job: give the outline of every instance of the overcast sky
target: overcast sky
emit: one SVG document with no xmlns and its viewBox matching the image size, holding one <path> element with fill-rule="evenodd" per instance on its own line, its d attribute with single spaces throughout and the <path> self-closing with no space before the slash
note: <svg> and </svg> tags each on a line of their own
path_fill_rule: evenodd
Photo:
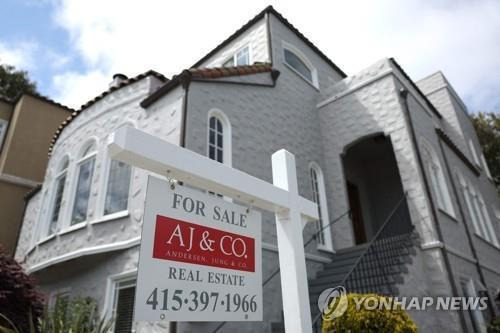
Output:
<svg viewBox="0 0 500 333">
<path fill-rule="evenodd" d="M 79 0 L 0 0 L 0 61 L 28 70 L 37 82 L 42 93 L 70 106 L 77 107 L 105 90 L 113 74 L 119 72 L 131 76 L 153 68 L 169 77 L 190 66 L 264 8 L 270 3 L 349 75 L 357 72 L 384 57 L 394 57 L 415 81 L 441 69 L 460 94 L 472 113 L 479 110 L 500 112 L 500 0 L 449 0 L 317 1 L 227 1 Z"/>
</svg>

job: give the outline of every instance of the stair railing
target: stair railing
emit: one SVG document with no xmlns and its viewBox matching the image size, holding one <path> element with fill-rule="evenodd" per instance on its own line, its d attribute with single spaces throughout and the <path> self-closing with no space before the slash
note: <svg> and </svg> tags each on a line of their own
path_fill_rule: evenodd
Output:
<svg viewBox="0 0 500 333">
<path fill-rule="evenodd" d="M 317 239 L 318 235 L 328 228 L 329 228 L 336 223 L 341 220 L 346 216 L 352 217 L 351 216 L 351 210 L 347 210 L 347 211 L 340 215 L 329 223 L 318 230 L 304 243 L 304 248 L 314 240 Z M 280 271 L 279 265 L 278 268 L 270 275 L 263 281 L 262 285 L 263 287 L 273 279 Z M 211 333 L 215 333 L 219 331 L 227 322 L 221 322 Z"/>
<path fill-rule="evenodd" d="M 386 256 L 381 256 L 380 252 L 400 251 L 401 246 L 395 246 L 387 238 L 393 238 L 392 241 L 398 242 L 406 240 L 404 238 L 400 239 L 398 238 L 409 234 L 413 230 L 413 226 L 406 223 L 405 218 L 409 218 L 407 206 L 407 193 L 405 193 L 395 206 L 377 232 L 370 241 L 347 274 L 345 276 L 340 284 L 348 289 L 364 289 L 368 284 L 368 288 L 385 285 L 389 291 L 391 287 L 388 277 L 389 273 L 387 269 L 391 263 L 391 259 Z M 313 328 L 316 332 L 322 316 L 322 310 L 313 319 Z M 366 278 L 366 270 L 379 270 L 375 277 Z M 375 257 L 374 260 L 366 260 L 372 253 Z M 359 281 L 364 278 L 364 282 Z M 398 224 L 396 222 L 404 222 Z M 366 292 L 370 290 L 362 290 Z"/>
</svg>

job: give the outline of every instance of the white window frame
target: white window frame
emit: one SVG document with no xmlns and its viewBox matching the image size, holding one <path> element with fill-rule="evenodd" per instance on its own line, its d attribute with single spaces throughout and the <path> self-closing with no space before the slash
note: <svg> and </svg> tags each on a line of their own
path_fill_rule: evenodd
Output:
<svg viewBox="0 0 500 333">
<path fill-rule="evenodd" d="M 206 147 L 206 156 L 209 156 L 210 134 L 210 119 L 213 117 L 217 118 L 221 122 L 223 129 L 223 164 L 230 166 L 232 166 L 232 133 L 231 124 L 228 118 L 224 112 L 218 109 L 212 109 L 208 111 L 206 130 L 207 128 Z"/>
<path fill-rule="evenodd" d="M 448 185 L 446 180 L 441 161 L 430 143 L 422 138 L 420 143 L 420 147 L 423 153 L 424 159 L 424 164 L 427 172 L 430 179 L 434 194 L 439 208 L 447 214 L 456 219 L 456 215 Z"/>
<path fill-rule="evenodd" d="M 469 139 L 469 147 L 475 163 L 478 167 L 481 167 L 480 161 L 479 160 L 478 155 L 475 149 L 474 144 L 472 140 L 473 139 Z"/>
<path fill-rule="evenodd" d="M 81 147 L 78 154 L 79 158 L 74 164 L 74 172 L 72 172 L 73 177 L 71 183 L 71 199 L 69 202 L 68 209 L 66 209 L 66 217 L 64 223 L 63 222 L 64 230 L 59 231 L 59 234 L 68 232 L 74 230 L 78 229 L 88 224 L 89 220 L 88 212 L 90 207 L 92 195 L 92 184 L 96 176 L 97 163 L 98 142 L 97 138 L 92 138 L 86 141 Z M 76 192 L 78 185 L 78 181 L 80 173 L 80 166 L 90 158 L 94 158 L 94 164 L 92 172 L 92 177 L 90 187 L 89 197 L 89 201 L 87 209 L 87 215 L 86 220 L 76 223 L 72 225 L 71 223 L 74 207 L 76 196 Z M 84 156 L 82 156 L 85 150 L 93 145 L 95 149 L 88 154 Z"/>
<path fill-rule="evenodd" d="M 68 191 L 70 160 L 70 156 L 65 154 L 59 162 L 57 170 L 57 173 L 52 181 L 51 191 L 47 214 L 44 225 L 43 236 L 45 238 L 49 238 L 54 235 L 56 235 L 61 227 L 61 222 L 65 216 L 65 196 L 67 196 Z M 58 219 L 56 222 L 56 229 L 54 233 L 50 234 L 50 228 L 56 196 L 57 191 L 57 187 L 59 179 L 65 175 L 65 182 L 61 199 L 61 203 L 60 205 Z M 67 166 L 63 170 L 62 166 L 67 162 Z"/>
<path fill-rule="evenodd" d="M 330 222 L 328 209 L 328 205 L 326 197 L 326 191 L 323 173 L 319 165 L 315 162 L 311 162 L 309 165 L 309 177 L 312 186 L 313 179 L 311 177 L 311 170 L 315 170 L 318 192 L 319 202 L 316 202 L 316 198 L 313 198 L 317 205 L 321 213 L 321 227 L 325 228 L 321 233 L 324 243 L 317 242 L 317 249 L 330 252 L 334 252 L 333 243 L 331 235 L 331 229 L 327 226 Z M 315 232 L 318 231 L 316 227 Z M 314 187 L 313 190 L 312 188 L 314 196 Z"/>
<path fill-rule="evenodd" d="M 481 160 L 485 171 L 487 176 L 489 179 L 493 179 L 493 178 L 488 165 L 484 155 L 484 153 L 482 153 L 481 156 Z"/>
<path fill-rule="evenodd" d="M 126 271 L 120 273 L 107 276 L 106 291 L 102 316 L 108 320 L 109 320 L 113 317 L 113 313 L 115 310 L 116 299 L 115 298 L 116 292 L 116 288 L 119 283 L 128 281 L 135 280 L 135 285 L 137 285 L 137 269 L 134 269 Z M 136 324 L 134 321 L 134 326 Z"/>
<path fill-rule="evenodd" d="M 319 91 L 319 83 L 317 70 L 310 60 L 296 47 L 289 43 L 282 40 L 283 58 L 283 64 L 288 68 L 298 75 L 303 79 L 310 84 Z M 285 57 L 285 49 L 292 53 L 300 59 L 308 68 L 311 72 L 312 81 L 299 72 L 292 66 L 286 62 Z"/>
<path fill-rule="evenodd" d="M 469 214 L 473 224 L 475 235 L 495 246 L 500 249 L 500 244 L 497 236 L 486 205 L 482 196 L 457 170 L 456 173 L 467 208 Z"/>
<path fill-rule="evenodd" d="M 5 126 L 2 126 L 3 129 L 0 132 L 0 149 L 1 151 L 3 147 L 4 139 L 5 139 L 8 127 L 9 121 L 8 121 L 4 119 L 0 119 L 0 124 Z"/>
<path fill-rule="evenodd" d="M 245 45 L 246 46 L 241 47 L 229 57 L 227 58 L 222 62 L 221 67 L 223 67 L 228 61 L 232 60 L 232 66 L 238 66 L 237 63 L 238 54 L 247 49 L 248 51 L 248 65 L 251 65 L 252 63 L 252 54 L 251 49 L 249 44 Z"/>
</svg>

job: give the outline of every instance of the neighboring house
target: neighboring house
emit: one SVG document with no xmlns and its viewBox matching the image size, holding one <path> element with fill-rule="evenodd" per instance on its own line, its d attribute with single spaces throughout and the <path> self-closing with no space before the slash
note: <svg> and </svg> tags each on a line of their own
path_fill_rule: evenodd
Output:
<svg viewBox="0 0 500 333">
<path fill-rule="evenodd" d="M 37 94 L 23 94 L 15 101 L 0 98 L 0 246 L 4 248 L 7 253 L 14 254 L 15 247 L 23 217 L 25 203 L 24 196 L 43 181 L 48 160 L 47 155 L 47 150 L 54 132 L 73 110 Z"/>
<path fill-rule="evenodd" d="M 42 188 L 28 200 L 16 254 L 29 273 L 37 277 L 43 290 L 52 295 L 92 296 L 98 301 L 104 315 L 116 317 L 115 332 L 151 330 L 132 323 L 135 283 L 147 177 L 150 173 L 110 159 L 106 147 L 108 136 L 121 126 L 131 126 L 270 182 L 272 153 L 283 148 L 296 155 L 299 194 L 317 202 L 321 219 L 305 228 L 304 239 L 318 235 L 306 248 L 306 256 L 313 318 L 317 315 L 317 296 L 326 288 L 344 284 L 349 291 L 376 292 L 392 295 L 422 296 L 494 294 L 500 287 L 499 209 L 500 203 L 465 107 L 441 72 L 414 83 L 393 59 L 384 59 L 365 70 L 349 77 L 273 8 L 268 7 L 190 68 L 169 80 L 151 70 L 131 79 L 118 74 L 113 87 L 85 105 L 57 130 L 50 149 L 51 156 Z M 482 332 L 492 311 L 410 311 L 422 332 Z M 280 279 L 276 277 L 264 287 L 264 322 L 228 323 L 221 331 L 269 332 L 281 330 L 282 312 Z M 263 211 L 263 279 L 269 276 L 278 265 L 274 214 Z M 177 332 L 211 332 L 218 323 L 177 323 Z"/>
</svg>

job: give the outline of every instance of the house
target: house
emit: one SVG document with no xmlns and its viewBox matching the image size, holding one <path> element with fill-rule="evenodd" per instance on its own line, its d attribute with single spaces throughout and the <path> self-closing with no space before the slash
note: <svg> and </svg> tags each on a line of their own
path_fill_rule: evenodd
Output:
<svg viewBox="0 0 500 333">
<path fill-rule="evenodd" d="M 95 297 L 104 315 L 116 318 L 115 332 L 151 331 L 155 328 L 132 323 L 136 271 L 148 172 L 110 159 L 105 146 L 110 135 L 121 126 L 131 126 L 267 181 L 271 182 L 271 154 L 283 148 L 296 155 L 299 194 L 318 203 L 320 219 L 304 230 L 312 316 L 317 319 L 316 299 L 322 290 L 342 284 L 350 291 L 413 296 L 459 295 L 464 296 L 493 295 L 500 289 L 499 199 L 465 106 L 441 71 L 414 83 L 394 59 L 383 59 L 357 74 L 348 76 L 277 11 L 269 6 L 195 64 L 169 80 L 152 70 L 129 79 L 121 74 L 115 75 L 110 89 L 86 104 L 63 123 L 52 140 L 49 162 L 42 187 L 29 198 L 15 256 L 53 298 L 62 295 L 82 295 Z M 498 310 L 491 305 L 486 311 L 409 311 L 422 332 L 484 332 L 485 322 Z M 283 330 L 280 279 L 276 277 L 264 286 L 264 322 L 227 323 L 220 331 L 270 332 Z M 274 214 L 262 212 L 263 278 L 270 276 L 278 265 Z M 179 332 L 211 332 L 219 323 L 158 324 Z"/>
<path fill-rule="evenodd" d="M 47 150 L 53 134 L 64 119 L 70 115 L 73 110 L 37 94 L 24 93 L 16 101 L 0 98 L 0 245 L 8 254 L 14 254 L 15 247 L 23 217 L 25 203 L 24 196 L 43 181 L 47 163 Z"/>
</svg>

